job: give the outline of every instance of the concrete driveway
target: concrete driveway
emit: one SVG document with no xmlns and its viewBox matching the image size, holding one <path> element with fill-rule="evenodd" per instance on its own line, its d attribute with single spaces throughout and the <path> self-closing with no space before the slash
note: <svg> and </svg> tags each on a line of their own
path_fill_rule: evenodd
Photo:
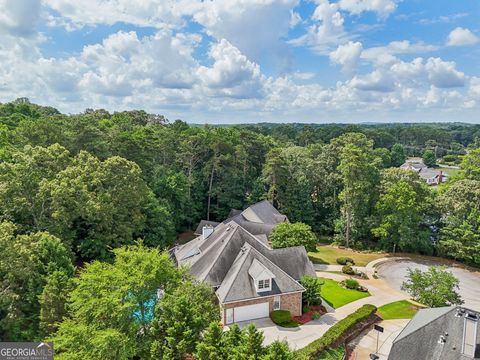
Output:
<svg viewBox="0 0 480 360">
<path fill-rule="evenodd" d="M 394 340 L 410 320 L 406 319 L 398 319 L 396 320 L 387 320 L 379 323 L 380 326 L 384 327 L 384 332 L 378 334 L 378 350 L 377 355 L 379 355 L 381 360 L 386 360 L 390 352 Z M 368 359 L 371 353 L 375 353 L 377 344 L 377 331 L 372 329 L 368 329 L 361 333 L 356 339 L 349 343 L 349 346 L 352 346 L 356 356 L 355 358 L 359 360 Z"/>
<path fill-rule="evenodd" d="M 284 340 L 288 342 L 289 346 L 292 350 L 302 348 L 306 346 L 323 335 L 330 327 L 340 320 L 344 318 L 365 304 L 372 304 L 378 307 L 385 304 L 395 301 L 408 298 L 408 295 L 390 288 L 383 280 L 377 279 L 371 279 L 369 280 L 359 280 L 360 283 L 368 288 L 371 296 L 358 300 L 336 309 L 328 308 L 329 312 L 318 319 L 296 328 L 283 328 L 276 325 L 268 318 L 238 323 L 241 328 L 246 327 L 251 321 L 255 324 L 257 328 L 263 331 L 265 339 L 263 344 L 267 345 L 276 340 Z M 341 280 L 346 277 L 342 275 L 322 272 L 317 272 L 318 277 L 319 276 L 336 280 Z"/>
</svg>

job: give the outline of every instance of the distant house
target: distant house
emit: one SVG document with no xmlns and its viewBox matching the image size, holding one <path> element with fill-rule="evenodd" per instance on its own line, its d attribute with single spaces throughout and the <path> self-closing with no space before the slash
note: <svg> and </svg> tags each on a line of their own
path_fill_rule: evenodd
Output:
<svg viewBox="0 0 480 360">
<path fill-rule="evenodd" d="M 446 182 L 448 178 L 448 174 L 439 169 L 430 168 L 426 166 L 421 158 L 410 158 L 403 164 L 399 167 L 402 169 L 414 171 L 418 173 L 420 177 L 424 179 L 428 185 L 438 185 L 441 183 Z"/>
<path fill-rule="evenodd" d="M 201 235 L 189 242 L 173 249 L 172 253 L 177 264 L 188 266 L 190 272 L 197 280 L 205 282 L 212 286 L 215 291 L 221 310 L 222 322 L 226 324 L 266 317 L 275 309 L 289 310 L 293 316 L 302 315 L 302 294 L 305 290 L 298 280 L 304 275 L 317 276 L 303 246 L 280 249 L 272 249 L 268 243 L 268 236 L 275 225 L 288 220 L 286 216 L 279 213 L 268 201 L 262 201 L 242 211 L 233 211 L 228 219 L 216 225 L 206 223 Z"/>
<path fill-rule="evenodd" d="M 395 339 L 387 360 L 457 360 L 480 359 L 480 331 L 479 327 L 480 313 L 472 310 L 461 307 L 444 307 L 440 308 L 423 309 L 419 311 Z"/>
</svg>

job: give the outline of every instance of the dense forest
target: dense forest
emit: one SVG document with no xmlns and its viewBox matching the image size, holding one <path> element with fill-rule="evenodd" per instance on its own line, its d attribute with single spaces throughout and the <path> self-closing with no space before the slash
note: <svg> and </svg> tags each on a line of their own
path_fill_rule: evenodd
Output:
<svg viewBox="0 0 480 360">
<path fill-rule="evenodd" d="M 200 219 L 224 220 L 232 208 L 241 209 L 261 199 L 268 199 L 293 222 L 307 223 L 317 234 L 332 237 L 337 243 L 360 249 L 368 248 L 440 255 L 480 266 L 480 125 L 458 124 L 377 124 L 343 125 L 265 124 L 228 126 L 190 125 L 181 120 L 169 121 L 164 117 L 140 111 L 110 112 L 88 109 L 82 114 L 65 115 L 53 108 L 33 104 L 24 98 L 13 102 L 0 105 L 0 239 L 3 255 L 0 263 L 0 338 L 17 340 L 38 338 L 58 331 L 52 319 L 62 319 L 66 295 L 60 296 L 60 289 L 73 289 L 73 305 L 81 297 L 89 298 L 88 291 L 71 280 L 75 265 L 91 262 L 83 276 L 87 285 L 92 268 L 117 276 L 122 257 L 136 264 L 141 262 L 125 248 L 136 246 L 159 263 L 158 268 L 166 269 L 162 255 L 149 253 L 149 248 L 167 249 L 174 244 L 179 233 L 195 226 Z M 398 169 L 408 156 L 433 157 L 433 164 L 460 165 L 460 170 L 440 187 L 430 187 L 414 172 Z M 96 316 L 76 307 L 75 311 L 89 321 Z M 151 284 L 151 289 L 159 288 L 159 284 Z"/>
</svg>

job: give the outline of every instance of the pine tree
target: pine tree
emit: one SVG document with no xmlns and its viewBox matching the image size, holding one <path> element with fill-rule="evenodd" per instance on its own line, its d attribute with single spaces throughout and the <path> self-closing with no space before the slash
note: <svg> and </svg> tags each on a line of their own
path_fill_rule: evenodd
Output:
<svg viewBox="0 0 480 360">
<path fill-rule="evenodd" d="M 284 341 L 274 341 L 267 349 L 267 353 L 262 358 L 262 360 L 293 360 L 295 357 L 293 353 L 289 351 L 288 344 Z"/>
<path fill-rule="evenodd" d="M 254 325 L 250 324 L 244 331 L 244 340 L 242 350 L 243 358 L 249 360 L 256 360 L 261 359 L 265 352 L 265 350 L 263 347 L 263 343 L 264 337 L 262 332 L 258 331 Z"/>
<path fill-rule="evenodd" d="M 222 341 L 223 331 L 218 322 L 211 322 L 209 326 L 206 331 L 202 340 L 197 346 L 197 350 L 195 355 L 195 359 L 200 360 L 223 360 L 225 356 L 223 356 L 221 343 Z"/>
</svg>

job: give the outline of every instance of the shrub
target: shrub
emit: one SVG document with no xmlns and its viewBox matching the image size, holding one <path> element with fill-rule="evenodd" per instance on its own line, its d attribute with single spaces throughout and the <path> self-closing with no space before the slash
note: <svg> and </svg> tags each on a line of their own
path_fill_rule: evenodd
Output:
<svg viewBox="0 0 480 360">
<path fill-rule="evenodd" d="M 305 304 L 302 306 L 302 313 L 306 313 L 310 311 L 310 309 L 309 305 Z"/>
<path fill-rule="evenodd" d="M 343 281 L 343 285 L 347 288 L 349 289 L 353 289 L 355 290 L 359 288 L 360 286 L 359 282 L 357 280 L 353 279 L 349 278 L 351 279 L 346 279 Z"/>
<path fill-rule="evenodd" d="M 344 265 L 342 268 L 342 272 L 349 275 L 355 275 L 355 272 L 353 268 L 349 265 Z"/>
<path fill-rule="evenodd" d="M 304 348 L 297 351 L 297 355 L 299 358 L 304 357 L 311 358 L 334 345 L 346 333 L 354 326 L 364 320 L 370 317 L 377 309 L 374 305 L 366 304 L 353 313 L 338 322 L 327 330 L 327 331 L 323 336 L 309 344 Z"/>
<path fill-rule="evenodd" d="M 355 264 L 353 259 L 349 257 L 340 257 L 336 259 L 336 262 L 340 265 L 353 265 Z"/>
<path fill-rule="evenodd" d="M 302 300 L 304 304 L 311 305 L 319 305 L 322 303 L 321 294 L 320 292 L 322 283 L 321 280 L 316 277 L 307 276 L 303 276 L 300 280 L 301 285 L 305 288 L 305 292 L 303 292 L 302 296 Z"/>
<path fill-rule="evenodd" d="M 317 311 L 315 311 L 312 315 L 312 319 L 315 320 L 320 318 L 320 313 Z"/>
<path fill-rule="evenodd" d="M 294 320 L 293 322 L 292 317 L 290 311 L 286 310 L 273 310 L 271 314 L 271 318 L 274 323 L 279 326 L 284 327 L 297 327 L 298 325 Z"/>
</svg>

